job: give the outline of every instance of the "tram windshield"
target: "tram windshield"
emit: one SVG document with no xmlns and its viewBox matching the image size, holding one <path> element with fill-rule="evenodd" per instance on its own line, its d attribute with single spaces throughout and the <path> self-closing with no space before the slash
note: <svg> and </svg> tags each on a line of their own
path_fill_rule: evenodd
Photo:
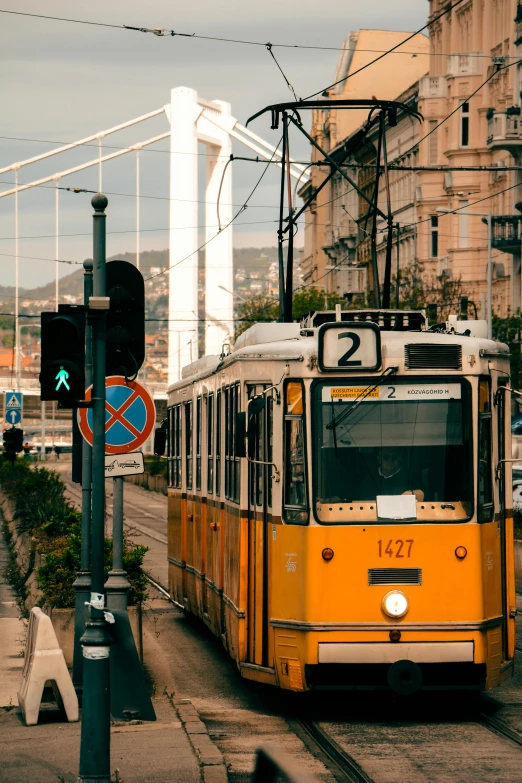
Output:
<svg viewBox="0 0 522 783">
<path fill-rule="evenodd" d="M 388 382 L 379 386 L 350 385 L 334 382 L 317 384 L 313 390 L 315 503 L 317 518 L 323 522 L 374 520 L 387 517 L 383 496 L 415 495 L 416 503 L 410 498 L 402 504 L 411 510 L 403 518 L 414 516 L 418 520 L 467 518 L 472 512 L 471 410 L 467 400 L 467 386 L 460 383 L 428 383 L 416 384 L 395 382 L 394 386 Z"/>
</svg>

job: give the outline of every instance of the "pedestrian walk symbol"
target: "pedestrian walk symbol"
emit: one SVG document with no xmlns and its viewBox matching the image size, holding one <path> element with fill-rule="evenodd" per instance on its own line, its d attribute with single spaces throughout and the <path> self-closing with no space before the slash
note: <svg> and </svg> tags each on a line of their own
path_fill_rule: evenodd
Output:
<svg viewBox="0 0 522 783">
<path fill-rule="evenodd" d="M 58 382 L 55 388 L 55 391 L 58 391 L 62 385 L 70 392 L 70 387 L 66 380 L 69 378 L 69 373 L 61 365 L 60 369 L 55 378 Z"/>
<path fill-rule="evenodd" d="M 5 404 L 6 410 L 11 409 L 20 409 L 22 406 L 22 394 L 14 392 L 9 395 L 6 391 L 6 402 Z"/>
</svg>

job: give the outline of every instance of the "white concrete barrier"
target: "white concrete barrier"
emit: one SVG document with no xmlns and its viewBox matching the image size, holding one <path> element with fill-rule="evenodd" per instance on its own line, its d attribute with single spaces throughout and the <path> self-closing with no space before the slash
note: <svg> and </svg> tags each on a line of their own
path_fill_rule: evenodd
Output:
<svg viewBox="0 0 522 783">
<path fill-rule="evenodd" d="M 31 611 L 30 616 L 27 643 L 21 688 L 18 694 L 18 700 L 27 726 L 37 724 L 44 687 L 47 680 L 52 683 L 56 698 L 63 707 L 70 722 L 79 720 L 79 712 L 78 701 L 66 663 L 63 653 L 58 644 L 55 632 L 50 619 L 40 608 L 34 607 Z"/>
</svg>

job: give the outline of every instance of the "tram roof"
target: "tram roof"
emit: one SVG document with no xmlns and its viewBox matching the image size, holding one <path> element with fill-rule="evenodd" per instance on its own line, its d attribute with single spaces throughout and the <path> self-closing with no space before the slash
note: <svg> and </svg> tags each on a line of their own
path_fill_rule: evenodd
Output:
<svg viewBox="0 0 522 783">
<path fill-rule="evenodd" d="M 183 368 L 181 380 L 171 385 L 170 390 L 210 375 L 236 361 L 268 359 L 275 361 L 298 357 L 306 361 L 317 352 L 317 334 L 321 324 L 335 320 L 335 313 L 318 313 L 319 318 L 307 318 L 301 323 L 257 323 L 241 334 L 228 355 L 210 355 L 201 358 Z M 445 329 L 436 331 L 408 328 L 406 319 L 406 327 L 398 330 L 383 323 L 382 311 L 363 311 L 377 314 L 371 320 L 379 326 L 382 344 L 386 346 L 386 359 L 403 359 L 406 347 L 413 343 L 441 345 L 462 344 L 462 355 L 505 360 L 509 357 L 508 345 L 487 339 L 487 325 L 485 321 L 458 321 L 452 315 Z M 344 317 L 353 315 L 353 311 L 347 311 Z M 403 317 L 405 311 L 396 311 Z M 360 322 L 371 318 L 360 318 Z M 326 315 L 334 316 L 327 319 Z"/>
</svg>

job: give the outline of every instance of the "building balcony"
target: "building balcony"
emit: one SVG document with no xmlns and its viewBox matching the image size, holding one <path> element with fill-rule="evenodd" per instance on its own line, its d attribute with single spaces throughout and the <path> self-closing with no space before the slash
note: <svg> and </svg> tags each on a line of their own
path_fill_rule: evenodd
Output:
<svg viewBox="0 0 522 783">
<path fill-rule="evenodd" d="M 442 98 L 447 96 L 447 81 L 445 76 L 424 76 L 419 81 L 419 99 L 432 98 Z"/>
<path fill-rule="evenodd" d="M 488 111 L 487 141 L 487 145 L 490 150 L 500 150 L 504 149 L 510 151 L 522 147 L 522 125 L 520 113 L 520 107 L 512 107 L 505 112 Z"/>
<path fill-rule="evenodd" d="M 322 248 L 325 253 L 330 260 L 337 261 L 339 254 L 346 254 L 355 250 L 357 239 L 357 226 L 354 221 L 350 220 L 339 228 L 331 229 L 326 229 L 325 234 L 325 243 Z"/>
<path fill-rule="evenodd" d="M 496 216 L 492 218 L 492 247 L 507 253 L 520 253 L 522 246 L 522 217 L 519 215 L 506 215 L 504 216 Z"/>
<path fill-rule="evenodd" d="M 448 55 L 447 64 L 447 76 L 452 77 L 467 75 L 481 75 L 483 72 L 483 60 L 481 52 L 468 52 L 466 53 L 457 53 Z"/>
</svg>

